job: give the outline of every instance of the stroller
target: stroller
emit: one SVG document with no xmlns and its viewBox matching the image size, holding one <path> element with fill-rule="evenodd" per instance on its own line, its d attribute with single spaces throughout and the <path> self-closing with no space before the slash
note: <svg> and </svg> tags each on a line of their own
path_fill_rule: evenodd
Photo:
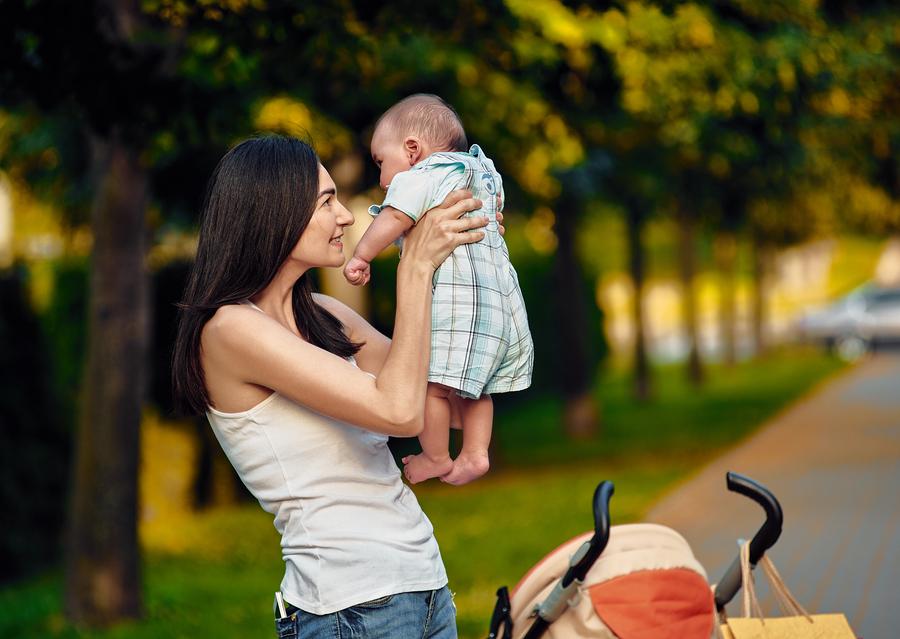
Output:
<svg viewBox="0 0 900 639">
<path fill-rule="evenodd" d="M 594 530 L 567 542 L 550 553 L 530 570 L 510 593 L 504 585 L 497 592 L 497 600 L 487 639 L 588 638 L 613 639 L 710 639 L 718 636 L 717 612 L 721 613 L 742 586 L 740 558 L 736 558 L 718 584 L 710 588 L 704 569 L 694 557 L 685 539 L 672 529 L 654 524 L 631 524 L 610 527 L 609 502 L 615 487 L 608 480 L 598 485 L 593 498 Z M 729 490 L 745 495 L 762 506 L 766 514 L 766 520 L 749 544 L 750 565 L 754 567 L 781 534 L 783 516 L 779 502 L 767 489 L 748 477 L 729 472 L 725 479 Z"/>
</svg>

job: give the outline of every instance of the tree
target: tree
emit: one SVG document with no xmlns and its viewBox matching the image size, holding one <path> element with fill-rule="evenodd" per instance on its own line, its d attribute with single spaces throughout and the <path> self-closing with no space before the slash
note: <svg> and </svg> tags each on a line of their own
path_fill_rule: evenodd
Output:
<svg viewBox="0 0 900 639">
<path fill-rule="evenodd" d="M 99 1 L 75 6 L 46 2 L 6 3 L 2 31 L 0 89 L 4 106 L 41 122 L 45 137 L 42 150 L 57 147 L 73 158 L 59 163 L 56 180 L 67 192 L 88 193 L 93 245 L 91 265 L 87 361 L 83 382 L 68 527 L 66 609 L 73 622 L 102 626 L 140 613 L 141 606 L 137 536 L 137 483 L 139 428 L 143 398 L 149 311 L 145 259 L 148 239 L 147 204 L 151 196 L 151 161 L 178 126 L 196 130 L 223 109 L 210 107 L 201 118 L 191 117 L 189 83 L 179 80 L 177 64 L 185 33 L 142 12 L 137 2 Z"/>
<path fill-rule="evenodd" d="M 61 8 L 48 3 L 25 3 L 7 7 L 12 15 L 6 25 L 4 58 L 10 62 L 2 76 L 4 102 L 51 119 L 68 115 L 82 118 L 84 137 L 89 141 L 90 163 L 99 178 L 90 210 L 94 235 L 89 318 L 90 332 L 74 472 L 67 555 L 67 612 L 76 622 L 102 624 L 141 613 L 136 525 L 138 436 L 143 387 L 143 365 L 147 340 L 144 218 L 147 198 L 147 171 L 139 153 L 143 140 L 135 124 L 144 116 L 142 102 L 160 88 L 142 74 L 160 67 L 159 50 L 145 44 L 137 46 L 139 22 L 137 5 L 124 3 Z M 68 19 L 63 33 L 53 32 L 61 10 Z"/>
<path fill-rule="evenodd" d="M 562 188 L 554 204 L 557 211 L 554 228 L 557 239 L 556 261 L 554 265 L 555 301 L 559 318 L 559 343 L 564 355 L 562 369 L 562 394 L 565 401 L 563 417 L 566 435 L 574 439 L 585 439 L 595 435 L 600 422 L 599 407 L 593 391 L 597 345 L 592 343 L 587 322 L 591 315 L 585 307 L 591 297 L 582 291 L 583 270 L 576 248 L 576 240 L 579 230 L 584 224 L 585 210 L 609 169 L 609 158 L 604 155 L 599 155 L 578 166 L 563 173 L 560 178 Z"/>
</svg>

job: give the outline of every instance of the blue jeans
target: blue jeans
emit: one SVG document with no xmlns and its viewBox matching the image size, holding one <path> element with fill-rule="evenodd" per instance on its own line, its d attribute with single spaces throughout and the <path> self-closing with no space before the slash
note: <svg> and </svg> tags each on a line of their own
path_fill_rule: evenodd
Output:
<svg viewBox="0 0 900 639">
<path fill-rule="evenodd" d="M 457 639 L 456 612 L 449 589 L 445 586 L 439 590 L 396 594 L 353 606 L 337 612 L 325 615 L 315 615 L 292 607 L 287 617 L 275 620 L 278 639 Z"/>
</svg>

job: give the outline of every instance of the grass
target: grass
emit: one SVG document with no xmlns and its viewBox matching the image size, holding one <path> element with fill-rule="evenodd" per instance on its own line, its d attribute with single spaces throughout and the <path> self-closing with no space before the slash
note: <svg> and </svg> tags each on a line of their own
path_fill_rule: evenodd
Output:
<svg viewBox="0 0 900 639">
<path fill-rule="evenodd" d="M 496 432 L 501 467 L 484 479 L 461 489 L 432 482 L 415 490 L 433 523 L 456 597 L 460 637 L 483 637 L 498 585 L 513 585 L 528 568 L 557 545 L 591 527 L 590 498 L 599 479 L 610 478 L 617 484 L 611 510 L 614 523 L 639 520 L 658 497 L 724 448 L 739 441 L 761 423 L 841 365 L 812 351 L 787 351 L 730 369 L 710 368 L 708 385 L 696 391 L 684 382 L 680 367 L 656 370 L 654 400 L 644 405 L 633 402 L 626 373 L 615 369 L 603 374 L 595 390 L 602 406 L 604 427 L 597 439 L 572 444 L 559 433 L 560 400 L 536 397 L 499 415 Z M 141 530 L 145 552 L 145 619 L 103 631 L 81 632 L 65 624 L 61 611 L 61 576 L 56 572 L 0 591 L 0 636 L 24 639 L 42 637 L 125 639 L 199 637 L 272 637 L 271 597 L 283 570 L 271 517 L 253 505 L 158 522 Z"/>
<path fill-rule="evenodd" d="M 595 392 L 601 407 L 603 426 L 599 436 L 575 446 L 563 437 L 558 424 L 563 405 L 557 397 L 545 397 L 512 409 L 497 417 L 496 435 L 502 460 L 524 465 L 567 463 L 575 459 L 589 459 L 629 461 L 642 458 L 658 459 L 673 451 L 683 455 L 706 455 L 738 440 L 817 380 L 839 368 L 841 364 L 813 350 L 793 348 L 730 368 L 719 365 L 707 367 L 707 382 L 699 389 L 693 388 L 686 379 L 682 366 L 668 366 L 655 370 L 653 377 L 653 397 L 647 403 L 637 403 L 632 396 L 630 373 L 620 368 L 601 375 Z M 519 424 L 527 424 L 527 436 L 522 436 Z"/>
</svg>

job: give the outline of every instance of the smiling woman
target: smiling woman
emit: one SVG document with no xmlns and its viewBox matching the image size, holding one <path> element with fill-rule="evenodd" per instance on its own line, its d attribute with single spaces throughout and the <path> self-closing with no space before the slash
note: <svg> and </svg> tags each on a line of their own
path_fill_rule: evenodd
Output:
<svg viewBox="0 0 900 639">
<path fill-rule="evenodd" d="M 276 136 L 246 140 L 225 155 L 211 178 L 202 217 L 197 257 L 183 299 L 173 362 L 174 395 L 185 412 L 205 412 L 219 442 L 244 483 L 275 520 L 287 572 L 276 595 L 276 628 L 280 636 L 319 636 L 336 628 L 365 637 L 456 637 L 455 614 L 447 586 L 447 578 L 430 523 L 404 483 L 387 447 L 388 435 L 412 436 L 421 431 L 429 360 L 431 281 L 435 269 L 457 245 L 482 240 L 487 219 L 461 217 L 482 205 L 464 192 L 452 192 L 443 205 L 428 212 L 408 235 L 397 279 L 397 313 L 393 342 L 373 329 L 362 317 L 334 299 L 312 293 L 307 273 L 315 267 L 341 267 L 344 261 L 342 235 L 354 218 L 339 201 L 334 182 L 309 146 L 295 139 Z"/>
</svg>

